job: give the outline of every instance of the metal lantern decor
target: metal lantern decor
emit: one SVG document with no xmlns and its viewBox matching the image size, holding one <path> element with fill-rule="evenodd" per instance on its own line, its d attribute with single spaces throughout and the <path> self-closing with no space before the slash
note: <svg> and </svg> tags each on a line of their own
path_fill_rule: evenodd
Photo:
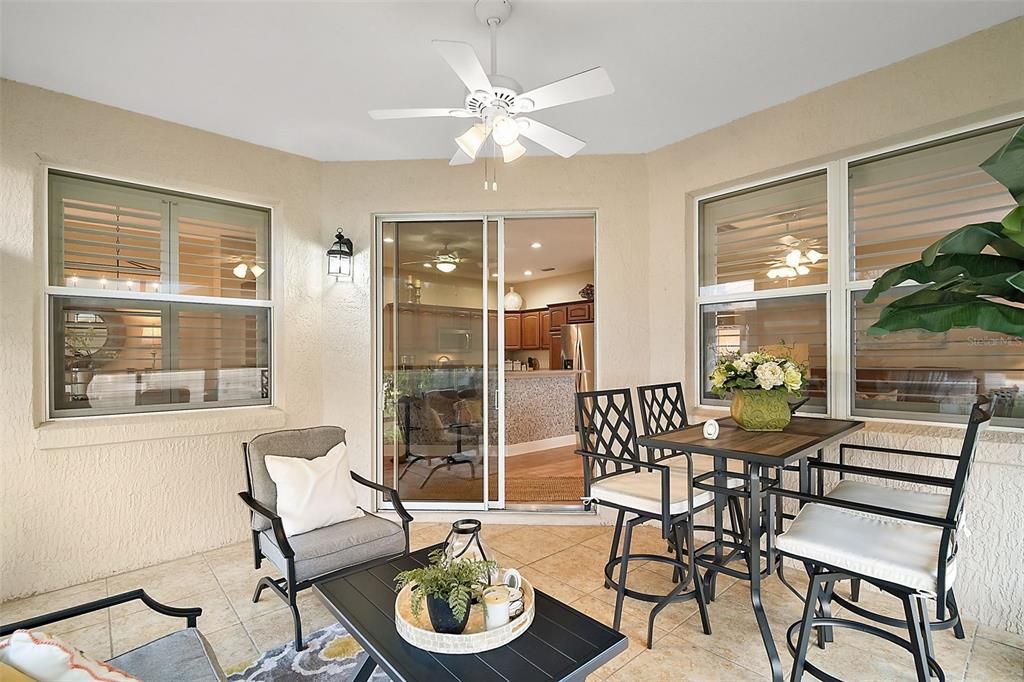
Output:
<svg viewBox="0 0 1024 682">
<path fill-rule="evenodd" d="M 475 519 L 463 519 L 453 522 L 451 530 L 444 543 L 444 554 L 448 561 L 465 559 L 486 561 L 491 560 L 493 556 L 491 551 L 484 542 L 480 534 L 481 522 Z M 490 582 L 494 582 L 496 575 L 490 575 Z"/>
<path fill-rule="evenodd" d="M 345 237 L 339 228 L 334 242 L 327 252 L 327 274 L 339 281 L 351 281 L 353 277 L 353 245 L 352 240 Z"/>
</svg>

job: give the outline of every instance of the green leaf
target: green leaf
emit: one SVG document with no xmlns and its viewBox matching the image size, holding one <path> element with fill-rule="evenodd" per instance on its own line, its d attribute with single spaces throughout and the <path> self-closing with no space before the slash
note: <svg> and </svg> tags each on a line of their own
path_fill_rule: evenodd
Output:
<svg viewBox="0 0 1024 682">
<path fill-rule="evenodd" d="M 884 308 L 877 322 L 866 331 L 872 336 L 880 336 L 892 332 L 910 329 L 921 329 L 933 332 L 944 332 L 954 328 L 975 328 L 1024 338 L 1024 308 L 1007 305 L 965 294 L 953 292 L 924 289 L 895 301 Z"/>
<path fill-rule="evenodd" d="M 876 280 L 864 299 L 865 303 L 871 303 L 883 292 L 908 280 L 920 283 L 945 283 L 962 277 L 993 284 L 1006 281 L 1007 276 L 1014 274 L 1024 269 L 1024 260 L 987 254 L 968 254 L 954 253 L 937 256 L 931 265 L 925 265 L 921 260 L 892 268 Z"/>
<path fill-rule="evenodd" d="M 1006 280 L 1009 284 L 1017 289 L 1022 292 L 1024 292 L 1024 270 L 1011 276 Z"/>
<path fill-rule="evenodd" d="M 967 225 L 952 232 L 934 243 L 922 252 L 921 262 L 930 267 L 939 253 L 980 254 L 986 246 L 990 246 L 1000 255 L 1024 260 L 1024 246 L 1004 235 L 1007 230 L 1003 223 L 993 222 L 986 222 Z M 1012 214 L 1020 210 L 1019 206 Z M 1011 217 L 1008 215 L 1004 222 Z"/>
<path fill-rule="evenodd" d="M 1010 140 L 990 157 L 979 165 L 982 169 L 1008 189 L 1018 204 L 1024 204 L 1024 126 L 1016 130 Z"/>
<path fill-rule="evenodd" d="M 1024 246 L 1024 206 L 1019 206 L 1008 214 L 1003 220 L 1001 224 L 1004 229 L 1004 233 L 1017 244 Z"/>
</svg>

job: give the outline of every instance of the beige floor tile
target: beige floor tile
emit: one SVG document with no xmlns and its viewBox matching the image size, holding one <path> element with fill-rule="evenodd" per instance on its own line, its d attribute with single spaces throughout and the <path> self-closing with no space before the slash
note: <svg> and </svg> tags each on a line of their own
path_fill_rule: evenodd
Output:
<svg viewBox="0 0 1024 682">
<path fill-rule="evenodd" d="M 171 617 L 158 613 L 147 608 L 142 611 L 125 611 L 122 606 L 111 608 L 111 638 L 113 651 L 115 656 L 183 628 L 187 625 L 183 619 Z M 197 622 L 198 628 L 204 633 L 217 631 L 239 623 L 239 619 L 221 589 L 217 588 L 198 595 L 194 595 L 168 604 L 177 607 L 200 607 L 203 611 Z"/>
<path fill-rule="evenodd" d="M 701 649 L 695 648 L 686 641 L 669 635 L 659 641 L 653 649 L 643 651 L 607 679 L 614 681 L 641 680 L 645 682 L 680 682 L 688 680 L 741 682 L 746 680 L 757 682 L 762 677 L 728 660 Z"/>
<path fill-rule="evenodd" d="M 1024 637 L 1018 634 L 1007 632 L 1003 630 L 986 625 L 979 625 L 977 631 L 977 636 L 1021 649 L 1024 649 Z"/>
<path fill-rule="evenodd" d="M 100 599 L 108 595 L 106 581 L 99 580 L 20 599 L 4 602 L 0 607 L 0 622 L 11 623 Z M 48 633 L 58 635 L 92 625 L 108 623 L 108 617 L 105 609 L 62 621 L 45 628 Z"/>
<path fill-rule="evenodd" d="M 485 543 L 489 543 L 494 539 L 514 532 L 527 530 L 537 527 L 532 525 L 516 524 L 483 523 L 481 529 L 481 535 Z"/>
<path fill-rule="evenodd" d="M 1007 682 L 1024 680 L 1024 650 L 988 639 L 984 637 L 977 637 L 967 667 L 966 679 L 970 682 Z"/>
<path fill-rule="evenodd" d="M 561 579 L 570 586 L 578 590 L 588 593 L 604 585 L 603 567 L 606 562 L 606 555 L 581 543 L 533 563 L 533 567 L 555 578 Z"/>
<path fill-rule="evenodd" d="M 413 551 L 432 545 L 439 543 L 444 541 L 450 531 L 450 524 L 414 522 L 410 527 L 410 546 Z"/>
<path fill-rule="evenodd" d="M 145 590 L 149 596 L 163 603 L 171 603 L 218 588 L 218 582 L 203 555 L 193 556 L 109 577 L 107 581 L 107 588 L 110 594 L 114 594 L 140 588 Z M 147 608 L 140 600 L 125 605 L 125 609 L 137 611 Z"/>
<path fill-rule="evenodd" d="M 243 669 L 257 659 L 260 653 L 256 648 L 243 625 L 239 623 L 216 631 L 203 633 L 213 648 L 221 667 L 228 675 Z"/>
<path fill-rule="evenodd" d="M 543 527 L 553 534 L 571 540 L 575 543 L 580 543 L 593 538 L 608 533 L 610 543 L 610 537 L 611 527 L 599 525 L 552 525 Z"/>
<path fill-rule="evenodd" d="M 670 574 L 666 576 L 647 570 L 647 566 L 655 565 L 650 563 L 635 570 L 631 567 L 627 572 L 627 588 L 651 594 L 666 595 L 677 586 L 670 580 Z M 661 611 L 655 621 L 656 627 L 665 630 L 672 630 L 699 610 L 695 599 L 671 604 Z M 655 604 L 625 597 L 623 608 L 636 616 L 646 621 Z M 601 589 L 591 592 L 590 595 L 609 604 L 614 604 L 617 597 L 616 589 Z"/>
<path fill-rule="evenodd" d="M 537 589 L 546 593 L 555 599 L 567 604 L 571 603 L 585 595 L 585 593 L 567 584 L 563 580 L 547 574 L 532 566 L 526 566 L 519 569 L 521 575 Z"/>
<path fill-rule="evenodd" d="M 619 669 L 641 653 L 647 650 L 647 620 L 624 612 L 619 631 L 627 636 L 629 643 L 627 650 L 598 669 L 598 675 L 607 676 Z M 614 606 L 588 595 L 579 599 L 572 604 L 573 608 L 611 627 L 614 621 Z M 658 648 L 660 641 L 667 635 L 666 631 L 655 628 L 654 635 L 654 646 Z"/>
<path fill-rule="evenodd" d="M 499 535 L 487 540 L 490 547 L 497 551 L 509 556 L 525 565 L 529 564 L 568 548 L 576 544 L 573 540 L 562 537 L 550 532 L 549 527 L 527 527 Z"/>
<path fill-rule="evenodd" d="M 79 649 L 89 656 L 104 661 L 112 656 L 110 625 L 104 622 L 55 635 L 61 640 L 75 648 Z"/>
<path fill-rule="evenodd" d="M 294 642 L 294 636 L 292 615 L 290 609 L 284 609 L 265 614 L 242 622 L 245 628 L 259 652 L 263 653 L 280 645 Z"/>
</svg>

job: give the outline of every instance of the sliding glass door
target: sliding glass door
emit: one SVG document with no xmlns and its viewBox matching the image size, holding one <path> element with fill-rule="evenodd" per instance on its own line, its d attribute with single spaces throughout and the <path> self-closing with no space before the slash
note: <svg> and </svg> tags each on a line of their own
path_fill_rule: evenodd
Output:
<svg viewBox="0 0 1024 682">
<path fill-rule="evenodd" d="M 384 482 L 398 489 L 404 503 L 413 508 L 480 509 L 501 504 L 500 453 L 501 434 L 499 345 L 501 332 L 498 265 L 501 221 L 460 217 L 453 219 L 379 221 L 381 267 L 379 284 L 380 434 Z"/>
</svg>

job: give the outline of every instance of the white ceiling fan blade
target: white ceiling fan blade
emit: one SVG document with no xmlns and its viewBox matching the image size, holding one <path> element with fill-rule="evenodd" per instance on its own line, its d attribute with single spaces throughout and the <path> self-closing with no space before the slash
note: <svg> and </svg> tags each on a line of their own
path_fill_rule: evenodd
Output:
<svg viewBox="0 0 1024 682">
<path fill-rule="evenodd" d="M 532 119 L 523 117 L 517 117 L 516 121 L 520 123 L 520 134 L 560 155 L 565 158 L 569 158 L 586 146 L 585 142 L 568 134 Z"/>
<path fill-rule="evenodd" d="M 604 67 L 597 67 L 587 71 L 562 79 L 516 96 L 517 106 L 523 111 L 534 111 L 612 94 L 614 87 Z"/>
<path fill-rule="evenodd" d="M 471 45 L 465 42 L 434 40 L 433 45 L 466 86 L 471 93 L 480 90 L 487 92 L 491 92 L 491 85 L 484 69 Z"/>
<path fill-rule="evenodd" d="M 435 117 L 453 117 L 457 118 L 473 116 L 471 112 L 462 109 L 440 108 L 407 108 L 405 109 L 393 109 L 371 110 L 368 112 L 371 118 L 377 120 L 418 118 Z"/>
<path fill-rule="evenodd" d="M 473 163 L 474 159 L 467 154 L 459 147 L 449 162 L 450 166 L 464 165 Z"/>
</svg>

